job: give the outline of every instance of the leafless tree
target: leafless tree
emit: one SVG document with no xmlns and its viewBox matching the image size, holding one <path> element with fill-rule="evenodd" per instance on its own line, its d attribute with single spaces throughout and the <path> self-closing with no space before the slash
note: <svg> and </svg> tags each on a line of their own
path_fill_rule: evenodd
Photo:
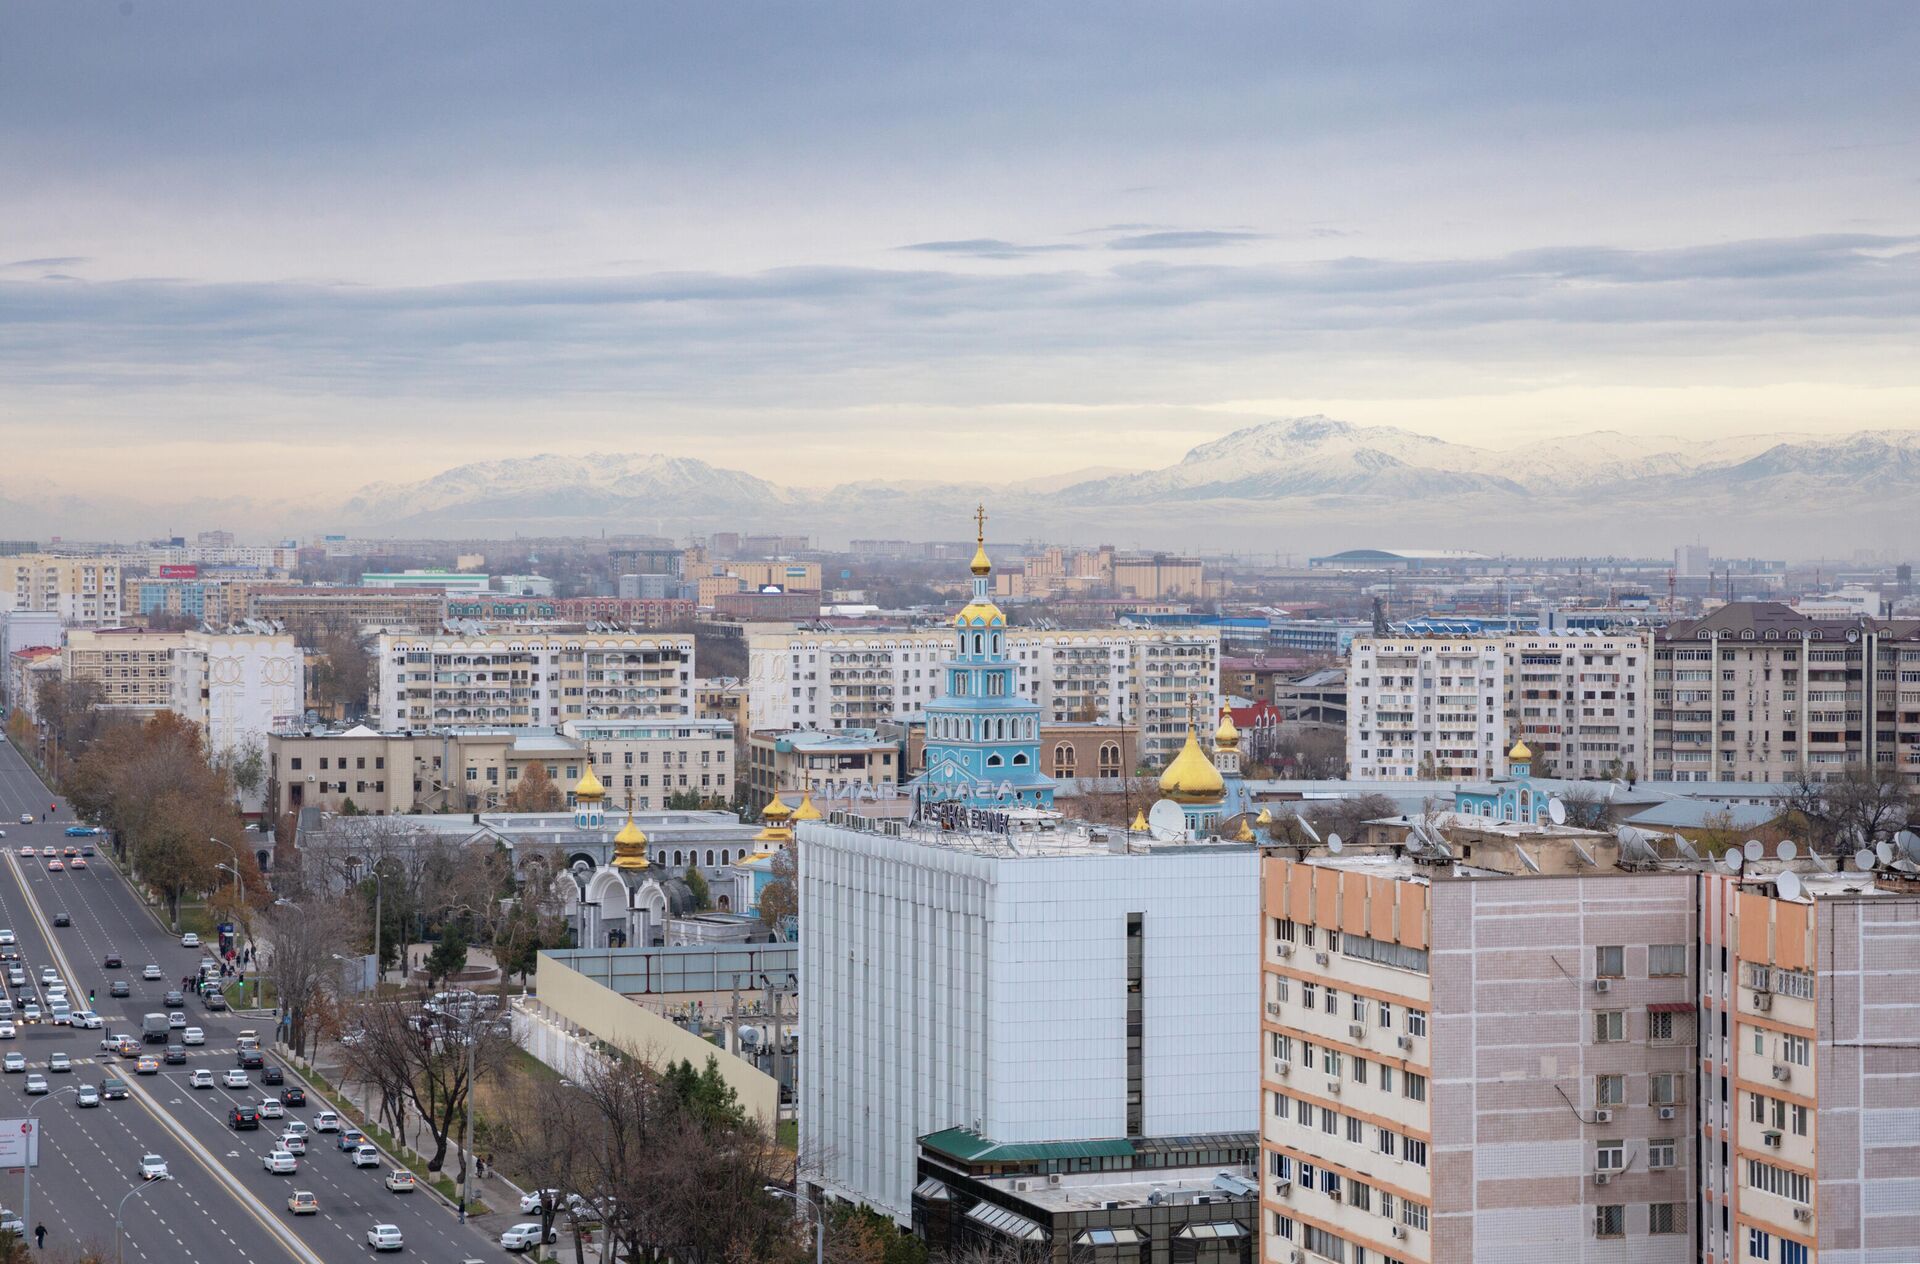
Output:
<svg viewBox="0 0 1920 1264">
<path fill-rule="evenodd" d="M 366 1000 L 351 1008 L 349 1020 L 357 1030 L 356 1042 L 348 1047 L 354 1074 L 378 1085 L 390 1076 L 398 1098 L 410 1106 L 434 1143 L 427 1165 L 430 1171 L 442 1170 L 450 1138 L 463 1117 L 467 1097 L 475 1081 L 495 1075 L 505 1063 L 513 1042 L 487 1021 L 462 1022 L 431 1010 L 424 998 Z"/>
<path fill-rule="evenodd" d="M 533 1190 L 542 1194 L 539 1215 L 544 1237 L 575 1198 L 583 1198 L 597 1190 L 588 1153 L 600 1134 L 599 1122 L 587 1108 L 588 1100 L 576 1087 L 558 1081 L 521 1079 L 509 1090 L 488 1134 Z M 585 1264 L 582 1231 L 576 1222 L 573 1233 L 576 1264 Z"/>
<path fill-rule="evenodd" d="M 1565 807 L 1568 825 L 1589 829 L 1606 829 L 1609 825 L 1609 802 L 1602 791 L 1592 784 L 1583 782 L 1569 785 L 1558 797 Z"/>
<path fill-rule="evenodd" d="M 1379 794 L 1365 794 L 1316 802 L 1307 812 L 1308 817 L 1324 839 L 1331 833 L 1337 832 L 1346 840 L 1358 841 L 1363 836 L 1365 823 L 1371 820 L 1400 815 L 1400 809 L 1394 800 Z"/>
<path fill-rule="evenodd" d="M 337 955 L 355 925 L 355 909 L 343 898 L 310 898 L 297 902 L 285 901 L 272 905 L 266 915 L 267 945 L 263 963 L 265 977 L 273 985 L 283 1012 L 289 1016 L 291 1046 L 304 1057 L 319 1034 L 315 1020 L 333 998 L 340 977 Z"/>
<path fill-rule="evenodd" d="M 1804 770 L 1792 784 L 1783 806 L 1783 826 L 1802 833 L 1810 845 L 1829 855 L 1885 840 L 1907 825 L 1912 806 L 1900 774 L 1893 769 L 1853 767 L 1833 781 L 1818 780 Z"/>
</svg>

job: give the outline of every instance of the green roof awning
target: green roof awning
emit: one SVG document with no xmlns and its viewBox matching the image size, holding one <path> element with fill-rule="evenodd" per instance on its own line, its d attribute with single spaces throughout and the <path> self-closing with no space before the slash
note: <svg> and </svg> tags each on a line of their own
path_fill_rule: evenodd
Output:
<svg viewBox="0 0 1920 1264">
<path fill-rule="evenodd" d="M 1131 1158 L 1137 1153 L 1132 1143 L 1124 1138 L 1099 1140 L 1023 1143 L 998 1143 L 964 1128 L 952 1128 L 921 1137 L 921 1144 L 927 1148 L 959 1161 L 970 1163 L 1018 1163 L 1065 1159 L 1108 1157 Z"/>
</svg>

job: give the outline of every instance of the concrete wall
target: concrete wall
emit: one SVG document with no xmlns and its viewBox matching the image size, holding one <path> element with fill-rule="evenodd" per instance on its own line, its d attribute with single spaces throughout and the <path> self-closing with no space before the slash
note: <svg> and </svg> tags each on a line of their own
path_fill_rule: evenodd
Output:
<svg viewBox="0 0 1920 1264">
<path fill-rule="evenodd" d="M 536 986 L 539 1003 L 552 1015 L 581 1032 L 641 1058 L 647 1065 L 658 1067 L 685 1059 L 702 1068 L 710 1055 L 716 1057 L 722 1075 L 735 1090 L 746 1113 L 771 1131 L 775 1124 L 778 1105 L 777 1081 L 743 1060 L 690 1033 L 543 953 L 537 967 Z"/>
</svg>

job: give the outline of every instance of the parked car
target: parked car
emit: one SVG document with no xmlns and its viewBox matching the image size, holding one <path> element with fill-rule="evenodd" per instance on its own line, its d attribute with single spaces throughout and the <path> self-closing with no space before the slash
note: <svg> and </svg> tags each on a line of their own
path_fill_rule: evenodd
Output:
<svg viewBox="0 0 1920 1264">
<path fill-rule="evenodd" d="M 543 1241 L 549 1245 L 558 1241 L 558 1230 L 549 1230 L 543 1235 L 541 1225 L 536 1222 L 527 1222 L 511 1226 L 500 1235 L 500 1245 L 510 1251 L 522 1251 L 540 1245 Z"/>
<path fill-rule="evenodd" d="M 398 1227 L 390 1224 L 376 1224 L 367 1230 L 367 1243 L 376 1251 L 400 1251 L 403 1246 L 403 1235 Z"/>
</svg>

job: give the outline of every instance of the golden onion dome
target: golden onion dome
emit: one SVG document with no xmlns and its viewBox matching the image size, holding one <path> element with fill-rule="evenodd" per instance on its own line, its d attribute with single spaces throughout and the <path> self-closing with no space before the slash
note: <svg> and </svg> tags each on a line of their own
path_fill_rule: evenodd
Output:
<svg viewBox="0 0 1920 1264">
<path fill-rule="evenodd" d="M 954 617 L 953 626 L 960 628 L 983 627 L 989 626 L 1002 627 L 1006 625 L 1005 614 L 992 602 L 975 600 L 970 602 Z"/>
<path fill-rule="evenodd" d="M 1220 721 L 1214 735 L 1216 749 L 1227 751 L 1236 751 L 1239 735 L 1237 727 L 1233 720 L 1229 706 L 1223 702 L 1220 712 Z"/>
<path fill-rule="evenodd" d="M 788 808 L 778 795 L 774 795 L 765 806 L 762 811 L 762 820 L 783 820 L 793 815 L 792 809 Z"/>
<path fill-rule="evenodd" d="M 645 851 L 648 840 L 645 834 L 637 825 L 630 811 L 627 822 L 615 836 L 613 866 L 620 869 L 635 870 L 648 868 L 650 864 Z"/>
<path fill-rule="evenodd" d="M 604 798 L 606 793 L 604 786 L 595 774 L 590 761 L 586 767 L 584 774 L 575 785 L 574 793 L 577 800 L 596 800 Z"/>
<path fill-rule="evenodd" d="M 1130 831 L 1135 832 L 1148 832 L 1149 826 L 1143 811 L 1137 811 L 1136 816 L 1129 827 Z"/>
<path fill-rule="evenodd" d="M 976 576 L 985 576 L 991 573 L 991 562 L 985 550 L 983 540 L 977 544 L 976 552 L 970 564 L 971 573 Z"/>
<path fill-rule="evenodd" d="M 1273 822 L 1273 817 L 1269 808 L 1263 807 L 1256 819 L 1256 824 L 1262 826 L 1270 826 Z"/>
<path fill-rule="evenodd" d="M 1532 753 L 1529 747 L 1521 740 L 1517 740 L 1508 753 L 1509 761 L 1531 761 Z"/>
<path fill-rule="evenodd" d="M 1250 843 L 1256 841 L 1256 838 L 1243 814 L 1240 820 L 1239 826 L 1235 836 L 1235 841 L 1243 843 Z"/>
<path fill-rule="evenodd" d="M 1182 804 L 1216 804 L 1224 794 L 1225 780 L 1201 748 L 1194 731 L 1190 724 L 1185 745 L 1163 772 L 1159 780 L 1160 789 L 1168 797 Z"/>
<path fill-rule="evenodd" d="M 823 819 L 823 814 L 812 804 L 810 790 L 803 795 L 803 801 L 792 814 L 792 818 L 795 822 L 806 821 L 815 821 Z"/>
</svg>

